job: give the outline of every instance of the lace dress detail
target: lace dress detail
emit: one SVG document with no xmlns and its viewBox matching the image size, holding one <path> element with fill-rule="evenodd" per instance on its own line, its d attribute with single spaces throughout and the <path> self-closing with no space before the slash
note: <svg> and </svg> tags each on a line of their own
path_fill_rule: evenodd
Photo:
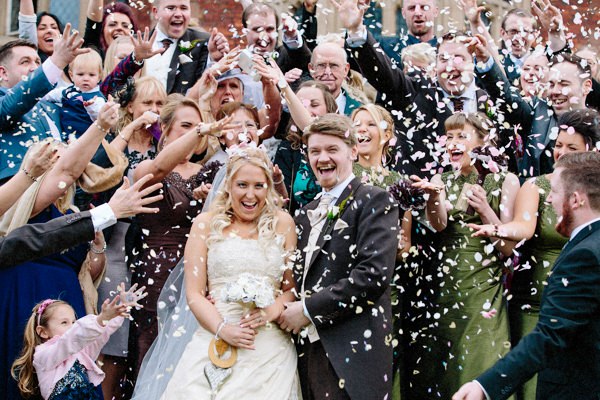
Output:
<svg viewBox="0 0 600 400">
<path fill-rule="evenodd" d="M 232 368 L 232 374 L 219 389 L 217 393 L 212 393 L 204 372 L 204 367 L 210 362 L 208 358 L 208 346 L 214 335 L 200 327 L 186 348 L 164 393 L 162 399 L 234 399 L 240 396 L 251 399 L 271 399 L 294 400 L 298 399 L 300 391 L 296 370 L 297 360 L 296 352 L 289 334 L 281 330 L 277 324 L 271 323 L 257 329 L 254 344 L 255 350 L 238 349 L 238 359 Z M 229 235 L 222 238 L 210 240 L 207 259 L 209 289 L 215 300 L 215 305 L 221 316 L 231 323 L 235 323 L 252 308 L 251 304 L 238 302 L 225 302 L 219 293 L 229 284 L 235 283 L 242 274 L 250 274 L 260 278 L 267 278 L 272 283 L 274 293 L 280 289 L 284 268 L 285 253 L 283 247 L 283 237 L 277 237 L 273 240 L 265 241 L 245 239 L 235 235 Z"/>
<path fill-rule="evenodd" d="M 94 400 L 99 399 L 97 390 L 93 384 L 89 381 L 85 367 L 78 361 L 76 361 L 64 377 L 57 382 L 48 400 Z"/>
</svg>

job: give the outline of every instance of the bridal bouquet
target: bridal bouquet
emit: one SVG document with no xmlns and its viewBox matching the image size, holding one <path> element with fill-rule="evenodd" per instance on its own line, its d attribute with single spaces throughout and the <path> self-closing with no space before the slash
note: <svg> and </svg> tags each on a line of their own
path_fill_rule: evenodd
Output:
<svg viewBox="0 0 600 400">
<path fill-rule="evenodd" d="M 221 293 L 221 300 L 225 302 L 238 302 L 249 303 L 253 302 L 258 308 L 264 308 L 274 303 L 274 293 L 273 286 L 269 278 L 265 276 L 258 277 L 250 273 L 242 273 L 235 282 L 228 283 Z"/>
</svg>

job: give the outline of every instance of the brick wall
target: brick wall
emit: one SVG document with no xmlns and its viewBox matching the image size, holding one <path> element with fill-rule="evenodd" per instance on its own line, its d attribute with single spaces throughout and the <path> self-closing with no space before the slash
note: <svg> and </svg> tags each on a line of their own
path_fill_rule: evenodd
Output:
<svg viewBox="0 0 600 400">
<path fill-rule="evenodd" d="M 560 9 L 565 23 L 567 26 L 572 39 L 576 47 L 579 47 L 586 44 L 590 44 L 600 51 L 600 0 L 552 0 L 552 4 Z"/>
</svg>

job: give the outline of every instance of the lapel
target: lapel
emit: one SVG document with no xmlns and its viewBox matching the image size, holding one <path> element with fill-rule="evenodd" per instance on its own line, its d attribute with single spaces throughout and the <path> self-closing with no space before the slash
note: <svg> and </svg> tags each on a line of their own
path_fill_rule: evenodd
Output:
<svg viewBox="0 0 600 400">
<path fill-rule="evenodd" d="M 172 45 L 176 46 L 170 65 L 170 69 L 168 73 L 167 82 L 167 93 L 171 93 L 173 88 L 175 84 L 176 79 L 179 72 L 179 56 L 182 54 L 180 48 L 179 44 L 183 41 L 189 41 L 190 37 L 189 28 L 184 34 L 177 42 Z"/>
<path fill-rule="evenodd" d="M 553 269 L 562 261 L 564 257 L 566 257 L 573 247 L 578 244 L 590 235 L 596 231 L 600 230 L 600 221 L 597 221 L 586 227 L 581 231 L 571 240 L 567 243 L 561 252 L 554 264 Z"/>
<path fill-rule="evenodd" d="M 312 254 L 311 259 L 308 265 L 308 270 L 312 265 L 318 256 L 326 243 L 325 244 L 325 239 L 330 235 L 335 225 L 335 222 L 328 219 L 326 219 L 322 230 L 318 238 L 315 246 L 316 250 Z M 344 190 L 341 195 L 336 201 L 335 206 L 339 207 L 340 203 L 350 196 L 353 190 L 356 197 L 356 192 L 358 188 L 361 184 L 360 177 L 355 177 L 348 185 Z M 335 219 L 341 218 L 343 213 L 345 213 L 350 205 L 350 200 L 348 200 L 345 208 Z"/>
</svg>

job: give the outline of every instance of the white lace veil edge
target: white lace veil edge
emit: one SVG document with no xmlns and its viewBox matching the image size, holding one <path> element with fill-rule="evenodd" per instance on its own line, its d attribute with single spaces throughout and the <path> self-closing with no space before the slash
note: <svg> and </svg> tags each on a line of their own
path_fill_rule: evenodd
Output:
<svg viewBox="0 0 600 400">
<path fill-rule="evenodd" d="M 158 335 L 145 357 L 142 364 L 132 399 L 139 400 L 146 400 L 159 399 L 165 390 L 185 349 L 200 325 L 187 305 L 184 280 L 184 264 L 182 258 L 167 280 L 159 297 L 157 310 L 159 326 Z"/>
</svg>

